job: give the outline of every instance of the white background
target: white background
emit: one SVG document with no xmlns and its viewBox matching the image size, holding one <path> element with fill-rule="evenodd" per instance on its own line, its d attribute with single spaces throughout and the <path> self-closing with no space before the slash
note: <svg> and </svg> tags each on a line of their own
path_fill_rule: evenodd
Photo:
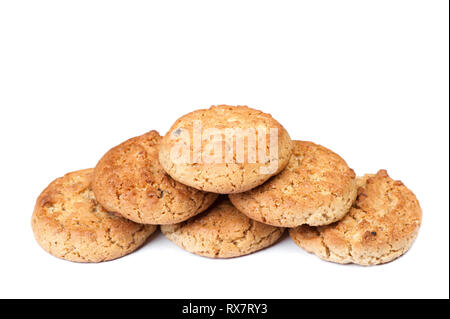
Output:
<svg viewBox="0 0 450 319">
<path fill-rule="evenodd" d="M 376 297 L 449 297 L 449 214 L 448 1 L 191 1 L 1 1 L 0 6 L 0 110 L 1 150 L 0 297 L 134 297 L 154 298 L 239 297 L 257 298 Z M 339 153 L 358 174 L 371 173 L 385 167 L 393 178 L 400 179 L 415 192 L 423 208 L 423 225 L 414 246 L 405 256 L 389 264 L 374 267 L 344 266 L 323 261 L 301 250 L 287 237 L 275 246 L 249 256 L 227 260 L 206 259 L 183 251 L 158 233 L 145 247 L 125 258 L 100 264 L 77 264 L 57 259 L 44 252 L 34 240 L 30 225 L 30 219 L 36 197 L 53 179 L 71 171 L 95 166 L 98 159 L 111 147 L 131 137 L 155 128 L 163 135 L 178 117 L 195 109 L 221 103 L 248 105 L 270 113 L 285 126 L 293 138 L 317 142 Z"/>
</svg>

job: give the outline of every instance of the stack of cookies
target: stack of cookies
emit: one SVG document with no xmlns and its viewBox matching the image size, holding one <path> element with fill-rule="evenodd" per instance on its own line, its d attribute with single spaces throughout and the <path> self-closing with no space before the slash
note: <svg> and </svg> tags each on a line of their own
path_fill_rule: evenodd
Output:
<svg viewBox="0 0 450 319">
<path fill-rule="evenodd" d="M 195 111 L 178 119 L 163 138 L 155 130 L 130 139 L 111 149 L 100 159 L 95 168 L 70 173 L 52 182 L 38 197 L 32 218 L 32 227 L 38 243 L 50 254 L 67 260 L 81 262 L 100 262 L 124 256 L 136 250 L 159 227 L 165 236 L 183 249 L 198 255 L 215 258 L 239 257 L 257 251 L 276 243 L 288 227 L 290 236 L 297 245 L 325 260 L 341 263 L 352 263 L 367 265 L 386 263 L 405 253 L 411 246 L 417 235 L 421 222 L 421 209 L 415 195 L 399 181 L 392 180 L 384 169 L 358 178 L 354 172 L 340 156 L 325 147 L 309 142 L 292 140 L 285 128 L 268 114 L 243 106 L 222 105 Z"/>
</svg>

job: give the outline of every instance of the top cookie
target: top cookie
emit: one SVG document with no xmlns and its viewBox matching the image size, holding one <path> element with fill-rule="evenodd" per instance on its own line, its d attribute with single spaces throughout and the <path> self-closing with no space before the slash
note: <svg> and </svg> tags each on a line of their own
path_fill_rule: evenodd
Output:
<svg viewBox="0 0 450 319">
<path fill-rule="evenodd" d="M 293 240 L 301 247 L 325 260 L 341 263 L 352 263 L 367 265 L 386 263 L 402 255 L 409 249 L 417 235 L 421 223 L 422 213 L 419 203 L 414 195 L 402 182 L 392 180 L 385 170 L 381 170 L 375 175 L 367 175 L 359 180 L 360 186 L 357 199 L 350 211 L 342 220 L 331 225 L 318 227 L 301 226 L 290 230 L 290 234 Z"/>
<path fill-rule="evenodd" d="M 277 174 L 287 165 L 291 152 L 292 144 L 288 133 L 279 123 L 268 114 L 243 106 L 234 106 L 220 105 L 205 109 L 197 110 L 178 119 L 165 136 L 162 141 L 159 155 L 160 163 L 171 177 L 180 182 L 204 191 L 226 194 L 246 191 L 261 184 L 272 176 Z"/>
<path fill-rule="evenodd" d="M 230 195 L 231 202 L 242 212 L 251 218 L 271 225 L 283 227 L 295 227 L 302 224 L 317 225 L 326 225 L 341 219 L 349 210 L 356 196 L 356 184 L 354 171 L 348 167 L 345 161 L 338 155 L 324 147 L 310 142 L 294 141 L 293 153 L 286 169 L 261 186 L 244 193 Z"/>
<path fill-rule="evenodd" d="M 32 218 L 32 227 L 38 243 L 48 252 L 57 257 L 76 262 L 98 262 L 115 259 L 130 253 L 144 243 L 148 236 L 154 232 L 157 227 L 153 225 L 144 225 L 138 224 L 119 216 L 107 212 L 95 199 L 91 187 L 93 168 L 70 173 L 54 181 L 42 192 L 37 201 Z"/>
<path fill-rule="evenodd" d="M 218 198 L 216 194 L 203 192 L 177 182 L 165 173 L 158 161 L 159 144 L 161 140 L 160 136 L 155 130 L 128 140 L 108 151 L 98 163 L 94 171 L 93 190 L 97 199 L 107 210 L 119 213 L 123 216 L 138 223 L 151 224 L 171 224 L 183 221 L 203 211 Z"/>
</svg>

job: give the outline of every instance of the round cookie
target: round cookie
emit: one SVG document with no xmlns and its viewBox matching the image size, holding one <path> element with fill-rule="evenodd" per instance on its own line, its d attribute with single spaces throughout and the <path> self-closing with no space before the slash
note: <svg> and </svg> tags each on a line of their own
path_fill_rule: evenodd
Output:
<svg viewBox="0 0 450 319">
<path fill-rule="evenodd" d="M 185 222 L 174 225 L 165 225 L 161 226 L 162 233 L 169 239 L 182 248 L 192 253 L 207 257 L 216 258 L 226 258 L 242 256 L 260 250 L 273 244 L 280 238 L 284 231 L 284 229 L 263 224 L 248 218 L 242 214 L 231 204 L 227 198 L 220 198 L 217 202 L 210 207 L 207 211 Z"/>
<path fill-rule="evenodd" d="M 230 201 L 243 213 L 255 220 L 272 225 L 282 227 L 294 227 L 304 224 L 316 226 L 329 224 L 342 218 L 349 210 L 356 196 L 357 192 L 355 174 L 341 157 L 324 147 L 310 142 L 294 141 L 293 153 L 287 167 L 280 173 L 262 185 L 247 192 L 229 195 Z"/>
<path fill-rule="evenodd" d="M 167 175 L 159 163 L 158 158 L 159 147 L 161 139 L 160 135 L 155 131 L 151 131 L 145 134 L 128 140 L 108 151 L 98 163 L 94 171 L 93 190 L 97 199 L 107 210 L 119 213 L 126 218 L 138 223 L 149 224 L 174 224 L 185 220 L 203 211 L 213 203 L 218 195 L 201 191 L 177 182 Z"/>
<path fill-rule="evenodd" d="M 422 212 L 419 204 L 414 194 L 399 181 L 395 181 L 390 178 L 385 170 L 381 170 L 375 175 L 367 175 L 358 181 L 363 185 L 358 189 L 358 197 L 350 212 L 340 221 L 331 225 L 318 227 L 311 227 L 304 225 L 290 230 L 290 236 L 297 245 L 325 260 L 344 264 L 349 263 L 354 263 L 362 265 L 371 265 L 385 263 L 396 259 L 408 250 L 417 236 L 421 222 Z"/>
<path fill-rule="evenodd" d="M 204 191 L 225 194 L 243 192 L 258 186 L 274 175 L 278 174 L 287 164 L 291 154 L 292 142 L 286 130 L 270 115 L 246 106 L 234 106 L 221 105 L 203 109 L 197 110 L 186 115 L 177 120 L 162 140 L 159 158 L 161 164 L 170 176 L 182 183 Z"/>
<path fill-rule="evenodd" d="M 49 253 L 60 258 L 77 262 L 100 262 L 115 259 L 131 253 L 144 243 L 149 236 L 156 230 L 157 226 L 137 224 L 122 217 L 107 212 L 95 199 L 91 187 L 93 168 L 70 173 L 52 182 L 41 194 L 37 200 L 32 218 L 32 228 L 36 239 L 40 246 Z"/>
</svg>

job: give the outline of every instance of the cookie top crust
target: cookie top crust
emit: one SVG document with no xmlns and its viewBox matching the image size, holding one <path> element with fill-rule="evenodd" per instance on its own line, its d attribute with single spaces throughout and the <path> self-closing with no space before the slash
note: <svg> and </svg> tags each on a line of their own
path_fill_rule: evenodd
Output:
<svg viewBox="0 0 450 319">
<path fill-rule="evenodd" d="M 248 254 L 269 246 L 279 239 L 284 231 L 284 229 L 263 224 L 250 219 L 238 211 L 229 201 L 226 197 L 222 197 L 205 212 L 185 222 L 174 225 L 165 225 L 161 226 L 161 230 L 166 237 L 187 251 L 203 256 L 214 258 L 227 258 L 240 256 Z"/>
<path fill-rule="evenodd" d="M 347 213 L 356 197 L 356 177 L 354 172 L 340 156 L 325 147 L 310 142 L 300 141 L 294 141 L 293 153 L 287 166 L 283 171 L 262 185 L 247 192 L 229 195 L 230 200 L 241 212 L 258 221 L 280 227 L 294 227 L 304 224 L 315 225 L 325 225 L 337 221 Z"/>
<path fill-rule="evenodd" d="M 161 137 L 155 130 L 142 135 L 132 138 L 109 150 L 98 163 L 94 171 L 93 190 L 97 199 L 107 210 L 116 212 L 133 221 L 145 224 L 171 224 L 183 221 L 203 211 L 218 198 L 216 194 L 204 192 L 175 181 L 164 171 L 158 160 L 158 155 Z"/>
<path fill-rule="evenodd" d="M 402 255 L 409 249 L 416 237 L 421 223 L 422 211 L 415 195 L 400 181 L 396 181 L 390 178 L 386 170 L 380 170 L 377 174 L 365 176 L 359 180 L 360 185 L 357 199 L 350 211 L 341 221 L 328 226 L 316 227 L 301 226 L 290 230 L 291 237 L 298 245 L 326 260 L 341 263 L 354 263 L 362 265 L 369 265 L 386 263 Z"/>
<path fill-rule="evenodd" d="M 156 230 L 156 226 L 138 224 L 111 213 L 104 209 L 96 200 L 91 188 L 93 169 L 87 169 L 70 173 L 52 182 L 41 194 L 37 200 L 32 218 L 32 227 L 38 243 L 48 252 L 57 257 L 76 262 L 98 262 L 115 259 L 130 253 L 143 244 L 150 234 Z"/>
<path fill-rule="evenodd" d="M 164 137 L 161 146 L 159 157 L 162 167 L 177 181 L 201 190 L 224 194 L 235 193 L 246 191 L 261 184 L 272 176 L 280 172 L 287 164 L 291 153 L 292 143 L 288 133 L 271 115 L 245 106 L 237 106 L 219 105 L 204 109 L 196 110 L 178 119 Z M 181 152 L 180 146 L 185 146 Z M 183 152 L 183 156 L 178 155 Z"/>
</svg>

